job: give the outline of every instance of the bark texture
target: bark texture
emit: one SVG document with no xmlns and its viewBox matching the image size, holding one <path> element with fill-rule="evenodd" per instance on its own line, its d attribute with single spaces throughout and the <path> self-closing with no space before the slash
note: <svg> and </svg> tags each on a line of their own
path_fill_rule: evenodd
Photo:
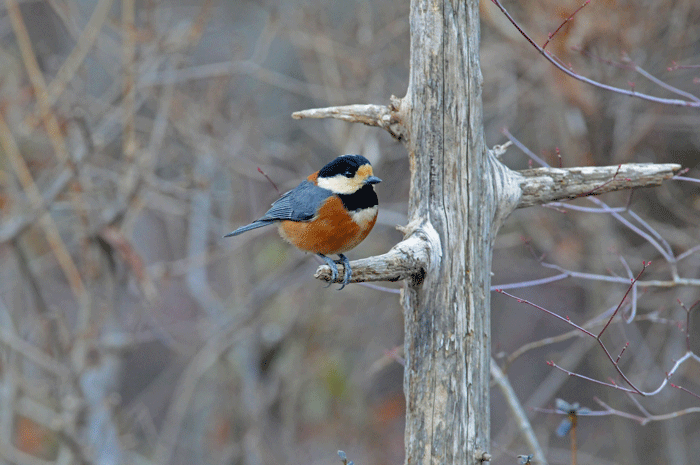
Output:
<svg viewBox="0 0 700 465">
<path fill-rule="evenodd" d="M 407 132 L 405 143 L 408 149 L 412 174 L 409 205 L 409 220 L 429 222 L 439 235 L 443 260 L 431 262 L 422 282 L 409 283 L 404 293 L 406 361 L 404 383 L 407 405 L 405 441 L 407 463 L 472 464 L 480 462 L 489 448 L 490 273 L 492 241 L 499 222 L 517 203 L 519 188 L 511 173 L 495 160 L 483 143 L 482 101 L 482 78 L 479 62 L 479 37 L 478 1 L 413 0 L 411 4 L 411 64 L 409 89 L 398 110 Z M 503 200 L 498 204 L 496 194 Z"/>
<path fill-rule="evenodd" d="M 682 167 L 677 164 L 624 164 L 617 166 L 561 168 L 542 168 L 517 171 L 521 177 L 520 184 L 522 195 L 518 208 L 544 204 L 551 201 L 571 199 L 591 195 L 598 195 L 609 192 L 640 187 L 648 187 L 659 186 L 663 181 L 671 178 Z"/>
</svg>

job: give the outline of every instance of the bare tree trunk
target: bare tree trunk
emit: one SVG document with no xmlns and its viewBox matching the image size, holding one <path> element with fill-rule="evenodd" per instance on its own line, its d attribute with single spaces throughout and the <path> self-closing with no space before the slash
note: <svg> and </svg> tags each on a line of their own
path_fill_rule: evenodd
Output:
<svg viewBox="0 0 700 465">
<path fill-rule="evenodd" d="M 479 62 L 479 1 L 415 0 L 411 4 L 411 65 L 409 89 L 399 108 L 408 135 L 406 142 L 412 168 L 409 208 L 409 218 L 420 223 L 429 222 L 439 235 L 443 260 L 431 263 L 422 282 L 415 282 L 404 292 L 406 362 L 404 380 L 407 408 L 405 440 L 407 463 L 477 463 L 489 449 L 490 278 L 492 241 L 497 228 L 495 221 L 497 211 L 511 211 L 516 206 L 517 194 L 507 197 L 511 205 L 498 209 L 496 197 L 506 190 L 503 184 L 507 177 L 484 144 L 482 117 L 482 77 Z"/>
</svg>

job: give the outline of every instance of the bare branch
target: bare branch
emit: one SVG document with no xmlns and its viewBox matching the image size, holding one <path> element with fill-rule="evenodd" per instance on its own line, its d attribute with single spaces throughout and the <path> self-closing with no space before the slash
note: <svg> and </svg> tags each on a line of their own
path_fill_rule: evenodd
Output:
<svg viewBox="0 0 700 465">
<path fill-rule="evenodd" d="M 21 153 L 17 143 L 3 116 L 0 113 L 0 145 L 4 151 L 12 168 L 20 182 L 35 211 L 40 211 L 43 204 L 43 198 L 34 180 L 27 164 Z M 86 298 L 86 290 L 81 275 L 64 242 L 60 235 L 57 225 L 47 211 L 39 215 L 39 222 L 46 235 L 47 240 L 55 256 L 65 275 L 76 298 L 81 301 Z"/>
<path fill-rule="evenodd" d="M 136 110 L 135 63 L 136 45 L 135 14 L 135 0 L 124 0 L 122 3 L 122 21 L 121 25 L 122 41 L 122 56 L 124 73 L 123 88 L 123 100 L 124 112 L 122 116 L 124 129 L 122 139 L 124 155 L 128 162 L 132 162 L 136 154 L 135 118 Z M 135 170 L 134 166 L 130 167 Z"/>
<path fill-rule="evenodd" d="M 405 279 L 412 279 L 416 281 L 421 281 L 429 265 L 438 263 L 441 258 L 441 248 L 439 236 L 430 223 L 426 222 L 415 228 L 410 224 L 403 230 L 408 237 L 396 245 L 388 253 L 351 262 L 352 274 L 350 283 L 380 281 L 397 281 Z M 330 268 L 326 265 L 321 265 L 314 276 L 321 280 L 330 281 L 331 277 Z M 339 264 L 339 278 L 334 282 L 342 284 L 343 266 Z"/>
<path fill-rule="evenodd" d="M 495 291 L 519 302 L 540 310 L 566 323 L 582 333 L 596 340 L 608 359 L 611 363 L 619 375 L 630 388 L 623 387 L 613 381 L 608 383 L 565 369 L 552 361 L 548 361 L 547 364 L 571 376 L 586 380 L 593 383 L 609 387 L 632 394 L 637 394 L 644 397 L 649 397 L 657 395 L 668 384 L 670 379 L 683 364 L 688 360 L 700 362 L 700 357 L 689 350 L 675 362 L 672 368 L 666 372 L 662 381 L 656 389 L 651 391 L 643 391 L 635 386 L 622 371 L 618 363 L 614 360 L 601 338 L 603 332 L 614 318 L 619 306 L 615 310 L 602 331 L 596 335 L 587 330 L 583 327 L 572 322 L 568 317 L 564 317 L 527 300 L 516 297 L 504 291 L 498 289 Z M 671 384 L 671 386 L 681 389 L 696 397 L 700 397 L 695 393 L 675 385 Z M 631 283 L 625 296 L 629 293 L 629 290 L 636 282 L 642 274 L 641 272 Z M 620 301 L 624 301 L 624 297 Z"/>
<path fill-rule="evenodd" d="M 6 4 L 12 25 L 22 56 L 23 62 L 35 93 L 45 127 L 55 152 L 56 157 L 64 164 L 68 164 L 70 160 L 68 150 L 61 132 L 58 119 L 52 110 L 48 95 L 46 82 L 41 70 L 25 23 L 20 10 L 17 0 L 7 0 Z"/>
<path fill-rule="evenodd" d="M 694 99 L 692 101 L 677 99 L 668 99 L 637 92 L 633 89 L 629 90 L 607 85 L 581 75 L 561 63 L 560 60 L 540 46 L 530 37 L 518 23 L 503 6 L 499 0 L 491 0 L 502 12 L 518 31 L 543 57 L 561 71 L 571 77 L 575 79 L 593 86 L 620 94 L 638 98 L 649 101 L 674 106 L 692 107 L 696 108 L 700 106 L 700 102 Z"/>
<path fill-rule="evenodd" d="M 563 27 L 569 22 L 573 20 L 574 16 L 586 6 L 590 3 L 590 0 L 586 0 L 582 5 L 573 12 L 570 16 L 565 19 L 553 33 L 549 33 L 546 42 L 542 46 L 543 51 L 550 42 Z"/>
<path fill-rule="evenodd" d="M 520 184 L 522 191 L 522 196 L 518 208 L 544 204 L 553 201 L 574 198 L 632 188 L 658 186 L 663 181 L 671 178 L 676 171 L 680 170 L 681 166 L 676 164 L 625 164 L 617 166 L 562 168 L 540 168 L 517 171 L 523 178 Z"/>
<path fill-rule="evenodd" d="M 332 118 L 354 123 L 361 123 L 366 125 L 379 127 L 388 131 L 395 139 L 400 140 L 404 137 L 405 131 L 397 114 L 398 109 L 400 106 L 400 99 L 392 95 L 390 106 L 381 105 L 361 104 L 310 109 L 295 112 L 291 115 L 294 119 L 313 118 L 319 119 L 324 118 Z"/>
<path fill-rule="evenodd" d="M 3 218 L 3 223 L 0 227 L 0 243 L 8 242 L 16 238 L 21 234 L 25 232 L 27 228 L 37 223 L 37 217 L 42 214 L 47 210 L 47 206 L 53 203 L 64 190 L 68 184 L 72 182 L 75 178 L 73 168 L 66 168 L 55 177 L 51 184 L 42 195 L 43 202 L 39 205 L 33 205 L 31 211 L 23 215 Z"/>
<path fill-rule="evenodd" d="M 113 0 L 100 0 L 95 7 L 89 20 L 83 29 L 76 45 L 59 69 L 54 79 L 49 85 L 47 89 L 47 105 L 54 105 L 65 89 L 67 85 L 75 75 L 93 46 L 110 10 Z"/>
<path fill-rule="evenodd" d="M 650 414 L 644 410 L 644 416 L 635 415 L 630 413 L 615 409 L 610 406 L 595 396 L 594 400 L 605 409 L 603 413 L 607 415 L 613 415 L 638 421 L 642 426 L 654 421 L 665 421 L 685 415 L 693 413 L 700 413 L 700 407 L 692 407 L 672 412 L 667 414 L 655 415 Z"/>
<path fill-rule="evenodd" d="M 530 422 L 508 378 L 498 365 L 496 361 L 492 359 L 490 367 L 491 371 L 491 376 L 499 388 L 508 405 L 529 448 L 536 456 L 540 458 L 538 462 L 543 465 L 547 465 L 546 457 L 540 445 Z"/>
</svg>

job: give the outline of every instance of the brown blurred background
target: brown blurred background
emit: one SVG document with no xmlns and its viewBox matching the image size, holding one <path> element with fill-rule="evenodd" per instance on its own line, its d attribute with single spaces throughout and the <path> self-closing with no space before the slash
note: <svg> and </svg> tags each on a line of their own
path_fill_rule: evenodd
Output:
<svg viewBox="0 0 700 465">
<path fill-rule="evenodd" d="M 404 147 L 381 130 L 334 121 L 290 119 L 291 112 L 308 108 L 355 103 L 387 103 L 391 95 L 403 96 L 408 82 L 409 2 L 328 1 L 28 0 L 0 4 L 0 100 L 2 155 L 0 159 L 0 382 L 0 453 L 3 463 L 89 462 L 100 463 L 218 463 L 263 464 L 340 463 L 335 451 L 342 448 L 356 464 L 394 464 L 403 462 L 402 315 L 395 283 L 385 290 L 353 285 L 339 292 L 312 278 L 319 261 L 283 243 L 271 227 L 226 240 L 220 236 L 264 213 L 279 194 L 258 168 L 283 192 L 339 154 L 360 152 L 371 161 L 379 178 L 380 217 L 368 239 L 349 254 L 350 260 L 384 252 L 402 238 L 395 225 L 405 224 L 409 173 Z M 550 164 L 569 166 L 671 161 L 692 169 L 685 176 L 700 178 L 700 113 L 696 110 L 662 106 L 598 90 L 567 78 L 536 54 L 489 1 L 482 2 L 482 51 L 486 139 L 489 146 L 506 142 L 503 127 Z M 700 64 L 700 5 L 694 0 L 600 1 L 593 1 L 559 32 L 547 48 L 579 73 L 609 84 L 667 97 L 675 96 L 629 68 L 625 56 L 666 84 L 700 95 L 700 68 L 668 67 Z M 509 218 L 496 241 L 493 285 L 526 281 L 559 273 L 541 266 L 539 258 L 569 270 L 608 276 L 637 275 L 643 260 L 654 262 L 642 279 L 700 278 L 700 251 L 672 264 L 648 241 L 609 215 L 539 207 L 518 211 Z M 596 409 L 595 396 L 623 411 L 641 413 L 626 394 L 566 376 L 545 365 L 548 359 L 605 382 L 616 374 L 597 346 L 579 337 L 538 347 L 510 362 L 508 356 L 527 343 L 569 332 L 569 328 L 540 312 L 494 294 L 492 350 L 525 407 L 548 407 L 556 396 Z M 685 314 L 677 299 L 689 306 L 700 298 L 700 285 L 639 288 L 636 322 L 610 326 L 605 341 L 615 355 L 630 341 L 620 365 L 641 388 L 654 390 L 685 349 Z M 579 427 L 579 463 L 693 463 L 700 452 L 698 413 L 644 426 L 620 417 L 583 418 Z M 630 208 L 678 255 L 700 244 L 700 187 L 692 182 L 668 181 L 662 188 L 603 196 L 608 206 Z M 555 283 L 510 291 L 582 323 L 620 302 L 627 286 L 586 279 L 566 279 Z M 540 44 L 581 4 L 572 1 L 532 0 L 504 4 Z M 516 463 L 515 455 L 526 453 L 498 389 L 492 390 L 493 464 Z M 552 463 L 569 463 L 568 439 L 553 435 L 561 417 L 530 412 L 534 428 Z M 670 387 L 641 403 L 654 415 L 699 405 L 697 398 Z M 688 364 L 672 380 L 700 394 L 698 365 Z M 515 170 L 528 167 L 528 156 L 511 147 L 502 160 Z M 690 348 L 698 346 L 691 320 Z M 576 205 L 595 206 L 583 198 Z"/>
</svg>

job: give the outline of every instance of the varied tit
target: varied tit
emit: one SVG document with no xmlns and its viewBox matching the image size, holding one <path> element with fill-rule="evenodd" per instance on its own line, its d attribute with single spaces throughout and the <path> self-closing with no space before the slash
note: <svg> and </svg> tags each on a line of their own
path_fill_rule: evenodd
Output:
<svg viewBox="0 0 700 465">
<path fill-rule="evenodd" d="M 319 255 L 330 268 L 332 273 L 331 284 L 338 276 L 337 262 L 344 264 L 344 276 L 341 289 L 349 282 L 351 275 L 351 268 L 348 260 L 343 253 L 352 249 L 365 239 L 375 224 L 378 211 L 378 198 L 373 186 L 382 180 L 374 176 L 370 162 L 362 155 L 344 155 L 338 157 L 310 176 L 295 188 L 283 194 L 261 218 L 228 234 L 224 237 L 235 236 L 247 231 L 274 223 L 278 224 L 279 233 L 282 238 L 301 250 Z M 332 260 L 326 256 L 330 254 L 337 254 L 340 260 Z"/>
</svg>

